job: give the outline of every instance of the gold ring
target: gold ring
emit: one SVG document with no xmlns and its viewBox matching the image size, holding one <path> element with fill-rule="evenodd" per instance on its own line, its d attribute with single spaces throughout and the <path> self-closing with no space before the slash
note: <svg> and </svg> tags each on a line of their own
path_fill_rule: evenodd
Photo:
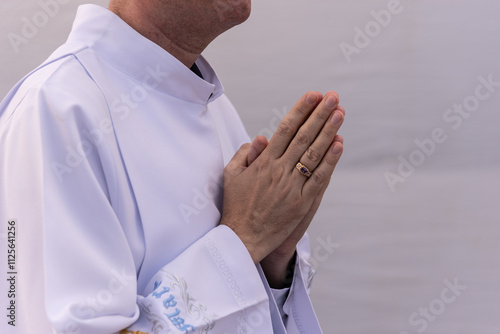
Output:
<svg viewBox="0 0 500 334">
<path fill-rule="evenodd" d="M 304 165 L 302 163 L 298 162 L 295 167 L 298 169 L 301 174 L 307 177 L 310 177 L 312 174 L 308 168 Z"/>
</svg>

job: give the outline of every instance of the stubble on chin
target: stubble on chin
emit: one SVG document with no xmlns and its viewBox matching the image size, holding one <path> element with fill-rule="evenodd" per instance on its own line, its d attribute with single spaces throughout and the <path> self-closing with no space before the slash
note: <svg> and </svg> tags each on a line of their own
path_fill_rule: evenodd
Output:
<svg viewBox="0 0 500 334">
<path fill-rule="evenodd" d="M 221 23 L 233 26 L 240 24 L 247 20 L 250 14 L 251 10 L 251 0 L 214 0 L 213 4 L 219 20 Z"/>
</svg>

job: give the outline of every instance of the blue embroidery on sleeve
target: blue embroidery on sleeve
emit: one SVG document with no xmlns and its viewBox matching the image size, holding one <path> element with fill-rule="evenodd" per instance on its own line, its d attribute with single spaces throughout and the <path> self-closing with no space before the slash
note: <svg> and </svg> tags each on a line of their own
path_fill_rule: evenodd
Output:
<svg viewBox="0 0 500 334">
<path fill-rule="evenodd" d="M 171 290 L 167 287 L 163 287 L 163 290 L 160 292 L 153 292 L 153 296 L 155 296 L 157 298 L 161 298 L 161 296 L 165 293 L 170 291 Z"/>
<path fill-rule="evenodd" d="M 186 321 L 184 319 L 178 316 L 180 313 L 179 309 L 176 309 L 176 311 L 170 314 L 164 314 L 167 316 L 174 326 L 180 330 L 184 331 L 184 333 L 188 333 L 190 330 L 194 332 L 195 328 L 191 325 L 183 323 Z"/>
<path fill-rule="evenodd" d="M 180 310 L 177 308 L 174 309 L 176 310 L 168 314 L 164 313 L 173 325 L 177 328 L 187 334 L 190 331 L 194 332 L 195 330 L 194 326 L 185 323 L 185 320 L 180 316 Z M 170 291 L 170 288 L 166 287 L 162 287 L 162 291 L 156 291 L 160 286 L 162 282 L 155 281 L 152 295 L 158 299 L 163 297 L 162 296 L 166 293 Z M 176 306 L 177 302 L 174 295 L 170 294 L 170 296 L 163 300 L 163 304 L 164 308 L 168 310 Z"/>
<path fill-rule="evenodd" d="M 173 295 L 169 295 L 171 296 L 167 299 L 163 301 L 163 304 L 166 309 L 170 308 L 168 307 L 172 307 L 176 306 L 177 302 L 173 299 L 175 299 Z"/>
<path fill-rule="evenodd" d="M 155 281 L 153 291 L 155 290 L 161 285 L 162 281 Z"/>
</svg>

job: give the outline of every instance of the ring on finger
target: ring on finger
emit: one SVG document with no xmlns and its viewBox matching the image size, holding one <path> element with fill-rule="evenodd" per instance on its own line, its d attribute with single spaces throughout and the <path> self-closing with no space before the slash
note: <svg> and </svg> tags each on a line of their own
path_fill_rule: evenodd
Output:
<svg viewBox="0 0 500 334">
<path fill-rule="evenodd" d="M 309 178 L 312 174 L 310 170 L 304 165 L 302 163 L 298 162 L 295 167 L 296 167 L 301 174 Z"/>
</svg>

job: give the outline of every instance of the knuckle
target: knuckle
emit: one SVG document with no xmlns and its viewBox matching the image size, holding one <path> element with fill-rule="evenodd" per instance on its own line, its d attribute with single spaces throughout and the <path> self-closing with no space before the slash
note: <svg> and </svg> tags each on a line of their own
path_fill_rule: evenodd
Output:
<svg viewBox="0 0 500 334">
<path fill-rule="evenodd" d="M 230 172 L 233 168 L 233 163 L 232 161 L 228 161 L 230 162 L 225 166 L 223 170 L 223 174 L 227 174 L 230 173 Z"/>
<path fill-rule="evenodd" d="M 307 108 L 303 107 L 298 107 L 296 110 L 296 112 L 299 116 L 304 117 L 308 115 L 309 114 L 309 110 Z"/>
<path fill-rule="evenodd" d="M 254 165 L 258 173 L 263 173 L 269 168 L 270 162 L 268 159 L 264 158 L 265 159 L 259 159 L 255 161 L 252 165 Z"/>
<path fill-rule="evenodd" d="M 285 172 L 284 166 L 280 165 L 279 166 L 275 166 L 272 170 L 271 176 L 273 184 L 274 183 L 280 183 L 280 181 L 284 178 Z"/>
<path fill-rule="evenodd" d="M 311 177 L 313 178 L 314 182 L 320 185 L 324 184 L 328 179 L 328 174 L 321 170 L 315 170 Z"/>
<path fill-rule="evenodd" d="M 285 197 L 283 197 L 287 200 L 290 198 L 289 195 L 294 193 L 294 189 L 295 187 L 290 183 L 285 183 L 287 184 L 283 184 L 281 188 L 283 193 Z M 295 203 L 292 199 L 292 202 L 291 200 L 292 205 L 295 205 Z M 292 198 L 293 199 L 293 195 Z"/>
<path fill-rule="evenodd" d="M 226 167 L 223 172 L 222 179 L 225 188 L 229 184 L 231 179 L 232 179 L 234 175 L 234 171 L 229 169 Z"/>
<path fill-rule="evenodd" d="M 311 207 L 311 203 L 310 200 L 306 199 L 307 198 L 302 197 L 295 202 L 295 207 L 297 211 L 297 214 L 303 218 L 304 217 L 307 215 Z"/>
<path fill-rule="evenodd" d="M 297 209 L 301 206 L 304 201 L 303 195 L 302 195 L 300 191 L 296 191 L 296 187 L 292 186 L 287 186 L 286 184 L 283 188 L 283 190 L 287 191 L 287 200 L 288 204 Z"/>
<path fill-rule="evenodd" d="M 276 131 L 278 135 L 285 136 L 289 136 L 293 134 L 293 128 L 290 123 L 288 123 L 284 121 L 282 121 L 279 125 Z"/>
<path fill-rule="evenodd" d="M 293 202 L 292 204 L 294 208 L 296 208 L 301 214 L 304 210 L 304 199 L 301 197 L 297 197 Z"/>
<path fill-rule="evenodd" d="M 308 145 L 310 142 L 309 136 L 307 132 L 305 131 L 299 131 L 298 133 L 297 131 L 296 137 L 297 143 L 300 145 Z"/>
<path fill-rule="evenodd" d="M 236 172 L 237 171 L 237 167 L 236 165 L 232 163 L 228 163 L 228 164 L 223 170 L 223 177 L 229 177 L 233 176 Z"/>
<path fill-rule="evenodd" d="M 319 161 L 321 157 L 321 156 L 317 150 L 312 147 L 309 147 L 306 152 L 306 157 L 310 162 L 315 163 Z"/>
</svg>

